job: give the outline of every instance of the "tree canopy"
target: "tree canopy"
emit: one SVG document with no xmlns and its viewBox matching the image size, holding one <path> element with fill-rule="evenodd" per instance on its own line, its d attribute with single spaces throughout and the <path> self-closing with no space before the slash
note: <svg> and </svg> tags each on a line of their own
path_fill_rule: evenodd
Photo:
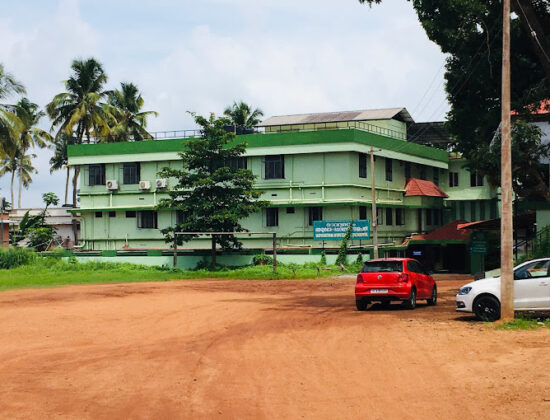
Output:
<svg viewBox="0 0 550 420">
<path fill-rule="evenodd" d="M 160 177 L 176 181 L 168 191 L 169 198 L 160 201 L 158 208 L 176 210 L 179 216 L 175 226 L 162 230 L 167 242 L 174 242 L 174 231 L 185 232 L 240 232 L 245 231 L 241 224 L 242 220 L 251 214 L 260 210 L 265 203 L 259 201 L 260 192 L 253 188 L 255 177 L 250 170 L 246 169 L 245 160 L 242 156 L 246 148 L 245 143 L 237 143 L 235 135 L 224 130 L 228 123 L 227 118 L 217 118 L 212 114 L 209 119 L 193 114 L 196 123 L 201 127 L 201 137 L 187 140 L 180 155 L 183 168 L 166 167 L 159 173 Z M 241 244 L 234 235 L 212 235 L 212 265 L 215 265 L 216 245 L 221 245 L 223 249 L 240 248 Z M 190 240 L 193 236 L 180 236 L 182 242 Z"/>
<path fill-rule="evenodd" d="M 494 145 L 499 143 L 498 130 L 501 118 L 502 0 L 410 0 L 429 39 L 439 45 L 443 53 L 447 53 L 445 78 L 447 97 L 452 107 L 447 116 L 447 124 L 455 139 L 454 148 L 468 159 L 470 167 L 481 171 L 497 184 L 501 179 L 494 174 L 500 171 L 500 162 L 494 153 L 501 153 Z M 511 21 L 512 67 L 512 108 L 517 114 L 516 120 L 521 119 L 529 120 L 531 107 L 550 97 L 550 2 L 543 0 L 511 0 L 515 13 Z M 515 181 L 516 192 L 524 196 L 536 195 L 550 201 L 550 194 L 544 180 L 548 178 L 544 173 L 546 169 L 534 160 L 516 161 Z M 540 141 L 540 132 L 522 125 L 513 130 L 515 147 L 524 151 L 524 155 L 533 157 L 539 153 L 549 154 Z M 358 0 L 362 3 L 380 3 L 380 0 Z"/>
</svg>

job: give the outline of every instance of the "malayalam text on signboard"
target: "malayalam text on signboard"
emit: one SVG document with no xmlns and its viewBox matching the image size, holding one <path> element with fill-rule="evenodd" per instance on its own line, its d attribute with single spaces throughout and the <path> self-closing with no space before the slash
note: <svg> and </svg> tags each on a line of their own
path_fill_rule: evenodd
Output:
<svg viewBox="0 0 550 420">
<path fill-rule="evenodd" d="M 313 232 L 314 240 L 320 241 L 335 240 L 337 241 L 343 239 L 349 227 L 351 220 L 339 220 L 335 221 L 314 221 Z M 354 220 L 353 223 L 351 238 L 353 240 L 366 240 L 370 239 L 370 220 Z"/>
</svg>

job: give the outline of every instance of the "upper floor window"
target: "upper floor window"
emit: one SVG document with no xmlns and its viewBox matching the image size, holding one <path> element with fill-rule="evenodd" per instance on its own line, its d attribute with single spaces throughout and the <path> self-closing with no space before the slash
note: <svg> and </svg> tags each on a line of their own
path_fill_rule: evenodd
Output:
<svg viewBox="0 0 550 420">
<path fill-rule="evenodd" d="M 483 176 L 478 173 L 479 172 L 474 171 L 472 173 L 471 171 L 470 179 L 471 187 L 483 186 Z"/>
<path fill-rule="evenodd" d="M 459 185 L 459 173 L 457 172 L 449 172 L 449 187 L 458 187 Z"/>
<path fill-rule="evenodd" d="M 367 178 L 367 154 L 363 153 L 359 153 L 359 177 L 362 178 Z"/>
<path fill-rule="evenodd" d="M 426 166 L 422 165 L 420 165 L 420 179 L 425 180 L 426 180 L 427 176 L 426 175 Z"/>
<path fill-rule="evenodd" d="M 322 212 L 322 207 L 310 207 L 309 210 L 309 225 L 312 226 L 314 221 L 320 221 L 323 219 Z"/>
<path fill-rule="evenodd" d="M 360 206 L 359 209 L 359 219 L 362 220 L 366 220 L 367 218 L 367 207 L 365 206 Z"/>
<path fill-rule="evenodd" d="M 132 163 L 123 163 L 123 184 L 139 184 L 140 178 L 140 164 L 136 162 Z"/>
<path fill-rule="evenodd" d="M 433 168 L 433 181 L 435 185 L 439 186 L 439 168 Z"/>
<path fill-rule="evenodd" d="M 471 201 L 470 204 L 470 216 L 471 221 L 477 221 L 477 205 L 476 201 Z"/>
<path fill-rule="evenodd" d="M 267 208 L 266 211 L 266 225 L 267 227 L 271 227 L 278 226 L 278 221 L 279 223 L 278 216 L 278 208 Z"/>
<path fill-rule="evenodd" d="M 405 224 L 404 216 L 404 212 L 402 208 L 396 208 L 395 211 L 395 224 L 399 226 Z"/>
<path fill-rule="evenodd" d="M 393 209 L 391 208 L 386 208 L 385 212 L 386 214 L 386 225 L 390 226 L 393 225 Z"/>
<path fill-rule="evenodd" d="M 233 170 L 243 169 L 247 169 L 247 157 L 233 157 L 229 159 L 228 164 L 227 166 Z"/>
<path fill-rule="evenodd" d="M 409 162 L 405 162 L 405 177 L 406 179 L 411 178 L 411 163 Z"/>
<path fill-rule="evenodd" d="M 147 210 L 145 211 L 138 211 L 138 228 L 149 229 L 157 229 L 158 223 L 158 217 L 156 211 Z"/>
<path fill-rule="evenodd" d="M 284 155 L 272 155 L 265 157 L 265 179 L 284 179 Z"/>
<path fill-rule="evenodd" d="M 94 165 L 89 165 L 89 184 L 90 186 L 99 185 L 105 185 L 105 165 L 103 164 L 92 164 Z"/>
<path fill-rule="evenodd" d="M 393 160 L 389 158 L 386 158 L 385 160 L 386 174 L 386 181 L 392 181 L 393 175 Z"/>
</svg>

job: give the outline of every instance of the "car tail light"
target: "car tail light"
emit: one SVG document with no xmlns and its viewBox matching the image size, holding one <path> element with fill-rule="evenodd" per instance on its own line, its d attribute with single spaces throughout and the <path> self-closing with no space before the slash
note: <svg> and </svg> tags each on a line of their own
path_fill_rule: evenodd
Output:
<svg viewBox="0 0 550 420">
<path fill-rule="evenodd" d="M 363 279 L 360 273 L 359 275 L 358 273 L 357 278 L 357 283 L 363 283 Z"/>
<path fill-rule="evenodd" d="M 398 277 L 398 281 L 401 282 L 408 282 L 408 274 L 406 273 L 400 273 Z"/>
</svg>

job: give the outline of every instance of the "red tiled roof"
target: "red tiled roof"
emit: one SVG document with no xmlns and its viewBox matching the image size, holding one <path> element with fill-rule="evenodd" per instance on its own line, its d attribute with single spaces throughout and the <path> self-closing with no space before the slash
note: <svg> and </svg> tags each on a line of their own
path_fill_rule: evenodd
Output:
<svg viewBox="0 0 550 420">
<path fill-rule="evenodd" d="M 427 234 L 412 236 L 409 241 L 438 241 L 451 240 L 466 241 L 469 239 L 471 232 L 467 230 L 459 230 L 458 226 L 467 222 L 460 220 L 456 220 L 435 230 Z"/>
<path fill-rule="evenodd" d="M 427 196 L 448 198 L 448 195 L 445 193 L 437 186 L 431 181 L 414 178 L 409 178 L 406 183 L 405 188 L 405 196 Z"/>
<path fill-rule="evenodd" d="M 546 99 L 536 104 L 531 105 L 527 107 L 531 114 L 532 115 L 538 115 L 550 113 L 550 99 Z M 519 113 L 515 111 L 512 111 L 511 114 L 514 115 L 518 115 Z"/>
</svg>

